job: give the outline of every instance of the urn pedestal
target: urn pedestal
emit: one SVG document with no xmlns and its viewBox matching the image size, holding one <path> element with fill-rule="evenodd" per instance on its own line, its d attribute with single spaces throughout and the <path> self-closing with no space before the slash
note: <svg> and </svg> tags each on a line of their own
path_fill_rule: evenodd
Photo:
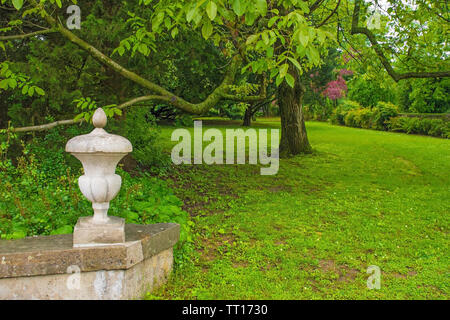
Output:
<svg viewBox="0 0 450 320">
<path fill-rule="evenodd" d="M 119 160 L 132 150 L 131 143 L 125 138 L 107 133 L 103 128 L 106 124 L 106 114 L 99 108 L 93 116 L 93 123 L 96 128 L 89 134 L 75 137 L 67 143 L 66 150 L 80 160 L 85 172 L 78 180 L 79 186 L 83 194 L 92 204 L 94 215 L 79 218 L 73 234 L 30 237 L 22 239 L 8 240 L 0 239 L 0 299 L 28 300 L 45 299 L 96 300 L 139 299 L 167 281 L 173 265 L 173 247 L 179 239 L 180 225 L 173 223 L 161 223 L 145 225 L 125 224 L 124 219 L 108 216 L 109 203 L 119 192 L 122 180 L 120 176 L 114 173 Z"/>
<path fill-rule="evenodd" d="M 68 141 L 66 145 L 66 152 L 70 153 L 80 160 L 83 166 L 84 174 L 78 180 L 79 187 L 84 196 L 91 202 L 94 211 L 94 215 L 89 217 L 81 217 L 78 221 L 74 229 L 73 242 L 74 247 L 119 244 L 125 242 L 125 221 L 121 218 L 108 216 L 109 202 L 116 196 L 120 189 L 121 185 L 121 177 L 114 172 L 118 163 L 126 154 L 132 151 L 132 146 L 130 142 L 123 137 L 107 133 L 103 128 L 106 124 L 107 120 L 106 116 L 103 110 L 99 107 L 93 115 L 93 123 L 95 128 L 91 133 L 75 137 Z"/>
</svg>

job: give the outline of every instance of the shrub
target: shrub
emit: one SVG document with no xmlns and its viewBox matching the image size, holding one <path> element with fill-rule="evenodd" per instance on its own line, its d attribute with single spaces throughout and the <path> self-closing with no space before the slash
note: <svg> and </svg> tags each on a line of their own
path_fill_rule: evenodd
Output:
<svg viewBox="0 0 450 320">
<path fill-rule="evenodd" d="M 399 115 L 398 107 L 388 102 L 384 102 L 380 101 L 374 109 L 373 128 L 379 130 L 388 130 L 388 126 L 386 122 L 392 117 L 395 117 Z"/>
<path fill-rule="evenodd" d="M 355 118 L 355 120 L 359 125 L 359 127 L 367 129 L 372 128 L 373 124 L 374 116 L 374 112 L 369 108 L 362 108 L 364 109 L 359 109 L 357 114 Z"/>
<path fill-rule="evenodd" d="M 354 101 L 350 100 L 344 100 L 335 110 L 331 117 L 331 122 L 335 124 L 338 124 L 345 125 L 345 117 L 349 111 L 362 108 L 360 104 Z M 352 120 L 349 119 L 350 123 Z"/>
<path fill-rule="evenodd" d="M 388 129 L 389 131 L 400 132 L 406 132 L 404 128 L 406 127 L 406 123 L 408 120 L 408 118 L 404 117 L 393 117 L 389 120 L 387 121 Z"/>
<path fill-rule="evenodd" d="M 194 123 L 194 121 L 191 115 L 187 114 L 183 114 L 178 116 L 175 118 L 175 126 L 180 127 L 193 127 Z"/>
<path fill-rule="evenodd" d="M 416 118 L 414 118 L 405 123 L 405 127 L 406 133 L 411 134 L 411 133 L 416 134 L 420 133 L 420 119 Z"/>
<path fill-rule="evenodd" d="M 330 118 L 331 115 L 333 111 L 332 109 L 332 105 L 327 103 L 323 105 L 319 104 L 314 104 L 303 106 L 303 110 L 305 118 L 305 120 L 310 120 L 325 121 Z"/>
<path fill-rule="evenodd" d="M 337 109 L 333 112 L 333 113 L 330 119 L 331 121 L 331 123 L 336 124 L 345 125 L 344 118 L 346 114 L 346 112 L 342 112 Z"/>
<path fill-rule="evenodd" d="M 420 118 L 398 117 L 392 117 L 387 123 L 388 129 L 392 131 L 403 132 L 410 134 L 417 134 L 428 135 L 437 137 L 450 138 L 450 122 L 440 119 Z"/>
<path fill-rule="evenodd" d="M 248 104 L 243 102 L 235 103 L 229 104 L 231 103 L 225 103 L 225 102 L 221 104 L 210 110 L 209 111 L 207 115 L 209 116 L 213 116 L 226 117 L 232 120 L 238 120 L 243 119 L 246 110 L 248 106 Z"/>
<path fill-rule="evenodd" d="M 374 116 L 374 112 L 369 108 L 360 108 L 362 109 L 357 109 L 348 111 L 345 116 L 344 119 L 345 125 L 353 127 L 364 128 L 368 129 L 372 127 L 373 120 Z"/>
<path fill-rule="evenodd" d="M 344 124 L 347 126 L 354 127 L 358 127 L 358 125 L 355 118 L 356 114 L 356 110 L 350 110 L 345 113 L 344 120 Z"/>
<path fill-rule="evenodd" d="M 350 100 L 345 100 L 339 104 L 338 109 L 340 109 L 342 111 L 346 111 L 358 109 L 361 109 L 362 107 L 358 102 Z"/>
<path fill-rule="evenodd" d="M 432 119 L 432 124 L 429 130 L 428 131 L 428 135 L 435 136 L 439 136 L 445 138 L 450 138 L 450 122 L 445 122 L 444 120 L 440 119 Z"/>
<path fill-rule="evenodd" d="M 108 125 L 109 131 L 114 133 L 117 132 L 128 139 L 132 143 L 133 147 L 132 157 L 141 165 L 152 168 L 152 170 L 164 170 L 169 164 L 169 157 L 162 152 L 162 148 L 158 141 L 160 130 L 156 123 L 156 117 L 150 113 L 149 108 L 143 107 L 139 107 L 130 109 L 122 120 L 116 121 L 112 121 Z"/>
<path fill-rule="evenodd" d="M 446 117 L 438 118 L 408 117 L 398 116 L 398 109 L 394 104 L 383 102 L 379 102 L 376 108 L 357 108 L 358 104 L 348 100 L 336 109 L 331 119 L 333 123 L 341 124 L 345 126 L 369 129 L 386 130 L 398 132 L 404 132 L 410 134 L 417 134 L 428 135 L 437 137 L 450 138 L 450 123 Z"/>
<path fill-rule="evenodd" d="M 348 84 L 349 89 L 348 94 L 348 98 L 359 103 L 364 107 L 367 108 L 376 106 L 378 101 L 385 101 L 390 102 L 395 101 L 395 91 L 391 85 L 395 82 L 391 78 L 385 79 L 383 84 L 379 81 L 366 79 L 363 77 L 353 77 Z"/>
</svg>

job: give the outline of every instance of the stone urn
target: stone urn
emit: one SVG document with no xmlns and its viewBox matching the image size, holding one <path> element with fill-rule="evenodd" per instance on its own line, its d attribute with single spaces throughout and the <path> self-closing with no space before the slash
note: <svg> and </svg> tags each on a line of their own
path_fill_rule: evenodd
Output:
<svg viewBox="0 0 450 320">
<path fill-rule="evenodd" d="M 94 216 L 80 217 L 74 229 L 73 242 L 74 247 L 85 246 L 107 245 L 125 242 L 125 220 L 121 218 L 108 216 L 109 203 L 118 193 L 120 189 L 122 180 L 120 176 L 114 173 L 118 163 L 124 156 L 132 151 L 132 145 L 126 138 L 116 135 L 108 133 L 103 129 L 108 121 L 104 110 L 99 107 L 95 112 L 92 119 L 95 129 L 89 134 L 77 136 L 69 140 L 66 145 L 66 152 L 70 153 L 81 161 L 85 173 L 78 180 L 79 187 L 84 196 L 92 203 Z"/>
</svg>

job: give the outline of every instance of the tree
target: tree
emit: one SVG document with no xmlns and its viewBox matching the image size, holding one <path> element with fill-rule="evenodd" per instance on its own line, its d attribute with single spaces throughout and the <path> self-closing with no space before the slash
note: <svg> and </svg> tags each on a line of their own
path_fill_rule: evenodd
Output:
<svg viewBox="0 0 450 320">
<path fill-rule="evenodd" d="M 407 112 L 426 113 L 442 113 L 450 111 L 450 81 L 449 77 L 444 79 L 410 79 L 401 83 L 398 89 L 398 93 L 399 103 L 403 110 Z"/>
<path fill-rule="evenodd" d="M 306 87 L 301 81 L 301 74 L 321 64 L 321 58 L 333 41 L 337 40 L 347 52 L 366 63 L 376 64 L 378 60 L 393 79 L 446 77 L 450 75 L 446 46 L 446 33 L 442 21 L 449 21 L 444 5 L 428 0 L 417 0 L 416 6 L 389 0 L 388 14 L 381 16 L 380 31 L 377 26 L 364 27 L 372 14 L 367 3 L 360 0 L 312 0 L 308 1 L 298 0 L 140 0 L 131 14 L 135 25 L 129 36 L 121 40 L 114 53 L 122 57 L 129 57 L 136 54 L 147 57 L 161 49 L 155 46 L 157 38 L 170 36 L 174 38 L 184 30 L 193 30 L 222 50 L 228 59 L 228 64 L 222 80 L 201 102 L 190 102 L 167 88 L 162 84 L 158 84 L 124 66 L 88 42 L 64 27 L 56 9 L 62 6 L 62 0 L 28 0 L 31 6 L 23 10 L 23 0 L 2 0 L 25 12 L 27 17 L 18 20 L 23 21 L 32 17 L 34 25 L 47 25 L 39 30 L 30 30 L 27 34 L 0 36 L 0 41 L 46 36 L 56 32 L 65 39 L 75 44 L 108 69 L 137 84 L 146 91 L 145 95 L 133 98 L 119 105 L 119 109 L 147 101 L 159 101 L 189 113 L 203 114 L 220 101 L 228 100 L 252 103 L 265 99 L 267 83 L 272 81 L 278 86 L 277 99 L 280 107 L 282 134 L 280 149 L 282 154 L 297 154 L 311 151 L 305 128 L 302 103 Z M 247 85 L 235 85 L 238 74 L 260 74 L 260 82 Z M 152 12 L 141 16 L 135 13 L 149 4 Z M 354 43 L 359 47 L 352 53 L 349 48 L 355 48 Z M 373 1 L 374 6 L 379 6 L 377 1 Z M 424 26 L 424 17 L 429 20 Z"/>
<path fill-rule="evenodd" d="M 141 1 L 142 5 L 152 5 L 153 12 L 151 16 L 140 17 L 134 13 L 132 18 L 142 23 L 132 31 L 130 36 L 121 41 L 116 51 L 120 56 L 136 54 L 147 56 L 159 49 L 154 46 L 157 37 L 162 37 L 168 34 L 175 38 L 183 30 L 192 29 L 202 34 L 205 39 L 212 39 L 215 45 L 224 49 L 229 59 L 229 63 L 222 81 L 203 101 L 196 103 L 189 102 L 176 94 L 124 67 L 98 49 L 76 35 L 62 24 L 56 10 L 51 14 L 56 7 L 62 7 L 61 1 L 40 1 L 30 0 L 31 8 L 26 12 L 41 24 L 47 24 L 46 29 L 19 35 L 11 35 L 0 37 L 0 41 L 19 39 L 57 33 L 78 46 L 92 57 L 121 76 L 138 84 L 151 94 L 131 99 L 128 103 L 120 104 L 121 108 L 140 102 L 152 100 L 161 101 L 189 113 L 202 114 L 222 100 L 253 102 L 266 98 L 265 90 L 268 82 L 272 80 L 281 87 L 280 92 L 288 93 L 279 99 L 281 108 L 287 108 L 287 113 L 282 113 L 282 140 L 298 136 L 303 137 L 303 147 L 289 152 L 294 154 L 310 148 L 305 131 L 300 134 L 288 134 L 293 130 L 304 130 L 304 125 L 298 95 L 302 93 L 300 84 L 295 85 L 295 80 L 302 71 L 320 63 L 320 51 L 333 35 L 322 26 L 312 26 L 313 12 L 319 8 L 315 3 L 295 0 L 271 1 L 259 0 L 255 1 L 233 0 L 224 1 L 182 0 Z M 261 75 L 261 81 L 251 95 L 241 95 L 240 88 L 235 86 L 235 78 L 240 73 L 251 73 Z M 10 1 L 18 9 L 22 9 L 23 1 Z M 293 117 L 286 117 L 293 109 L 299 109 Z M 281 143 L 281 145 L 296 145 Z"/>
<path fill-rule="evenodd" d="M 380 64 L 395 81 L 411 78 L 441 78 L 450 76 L 450 63 L 448 57 L 448 41 L 447 37 L 449 17 L 448 9 L 446 3 L 430 0 L 401 1 L 393 0 L 387 0 L 383 7 L 377 0 L 367 3 L 361 0 L 355 0 L 349 32 L 354 41 L 361 41 L 361 38 L 357 39 L 357 35 L 365 35 L 364 41 L 359 43 L 358 47 L 361 51 L 356 50 L 356 58 L 363 58 L 366 64 Z M 375 25 L 368 24 L 369 18 L 383 11 L 382 23 Z M 338 35 L 341 31 L 345 37 L 346 31 L 343 27 L 344 23 L 341 19 L 338 23 Z M 346 48 L 352 43 L 347 41 Z M 377 59 L 373 59 L 374 53 Z M 353 50 L 357 48 L 352 46 Z"/>
</svg>

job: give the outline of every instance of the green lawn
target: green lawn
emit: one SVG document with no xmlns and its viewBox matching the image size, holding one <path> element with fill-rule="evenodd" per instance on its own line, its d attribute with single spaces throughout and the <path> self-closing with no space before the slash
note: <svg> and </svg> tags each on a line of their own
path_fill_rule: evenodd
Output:
<svg viewBox="0 0 450 320">
<path fill-rule="evenodd" d="M 147 297 L 155 299 L 414 299 L 449 299 L 449 200 L 450 140 L 349 128 L 309 121 L 307 127 L 314 154 L 281 160 L 277 176 L 261 176 L 257 165 L 181 165 L 169 180 L 195 222 L 195 249 L 190 262 L 176 267 L 167 285 Z M 369 290 L 366 285 L 367 278 L 366 269 L 370 264 L 381 267 L 381 290 Z M 162 127 L 165 148 L 170 152 L 170 137 L 173 127 Z M 254 127 L 279 127 L 279 122 L 271 119 L 258 121 Z M 233 124 L 217 122 L 203 127 L 231 128 L 240 126 L 238 121 Z"/>
</svg>

